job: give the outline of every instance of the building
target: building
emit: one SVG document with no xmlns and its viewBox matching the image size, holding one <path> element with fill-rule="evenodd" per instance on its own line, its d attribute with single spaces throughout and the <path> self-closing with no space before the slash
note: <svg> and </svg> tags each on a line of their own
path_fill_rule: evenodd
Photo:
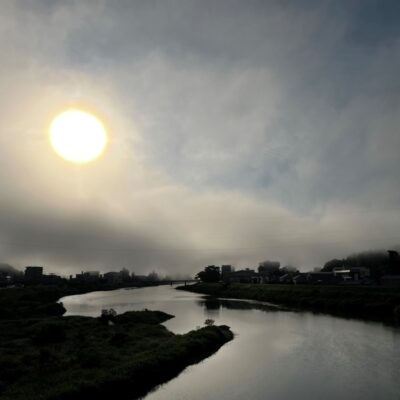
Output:
<svg viewBox="0 0 400 400">
<path fill-rule="evenodd" d="M 117 272 L 108 272 L 103 274 L 103 277 L 107 284 L 118 284 L 122 282 L 123 281 L 123 277 L 121 273 Z"/>
<path fill-rule="evenodd" d="M 39 283 L 42 281 L 43 277 L 43 267 L 37 266 L 29 266 L 25 267 L 25 280 L 26 282 L 35 283 Z"/>
<path fill-rule="evenodd" d="M 98 282 L 100 279 L 100 272 L 98 271 L 89 271 L 87 272 L 81 272 L 81 274 L 76 274 L 76 278 L 78 281 L 85 282 Z"/>
<path fill-rule="evenodd" d="M 229 277 L 230 275 L 233 271 L 233 267 L 230 265 L 222 265 L 221 268 L 221 280 L 226 281 L 224 282 L 229 281 Z"/>
<path fill-rule="evenodd" d="M 266 261 L 259 263 L 258 272 L 261 277 L 262 277 L 264 282 L 269 282 L 278 281 L 279 279 L 279 274 L 280 262 L 276 261 Z"/>
<path fill-rule="evenodd" d="M 253 270 L 248 268 L 245 269 L 229 273 L 229 280 L 230 282 L 241 283 L 261 283 L 261 279 L 260 275 Z"/>
<path fill-rule="evenodd" d="M 279 277 L 279 281 L 280 283 L 289 284 L 293 283 L 293 278 L 292 274 L 286 273 L 288 274 L 285 274 Z"/>
<path fill-rule="evenodd" d="M 42 280 L 43 283 L 46 284 L 57 284 L 62 282 L 63 280 L 64 279 L 60 276 L 53 273 L 52 273 L 48 275 L 43 275 Z"/>
<path fill-rule="evenodd" d="M 2 287 L 11 285 L 13 282 L 13 277 L 10 275 L 6 273 L 2 272 L 0 272 L 0 286 Z"/>
<path fill-rule="evenodd" d="M 311 272 L 313 273 L 308 273 L 307 276 L 308 283 L 313 284 L 336 284 L 343 280 L 344 279 L 340 276 L 336 276 L 333 272 Z"/>
<path fill-rule="evenodd" d="M 342 275 L 336 275 L 332 272 L 307 272 L 305 273 L 299 273 L 295 276 L 294 276 L 292 280 L 294 284 L 322 284 L 326 285 L 337 284 L 344 281 Z"/>
<path fill-rule="evenodd" d="M 293 277 L 293 283 L 296 284 L 307 284 L 308 282 L 308 273 L 300 273 Z"/>
<path fill-rule="evenodd" d="M 355 283 L 367 280 L 370 276 L 370 272 L 369 268 L 363 267 L 352 267 L 348 268 L 340 267 L 341 268 L 337 267 L 332 269 L 332 271 L 335 276 L 346 282 L 351 282 Z"/>
<path fill-rule="evenodd" d="M 350 269 L 346 269 L 342 267 L 336 267 L 338 268 L 333 268 L 332 272 L 336 278 L 337 278 L 343 281 L 351 281 L 352 279 L 351 275 L 350 274 Z"/>
</svg>

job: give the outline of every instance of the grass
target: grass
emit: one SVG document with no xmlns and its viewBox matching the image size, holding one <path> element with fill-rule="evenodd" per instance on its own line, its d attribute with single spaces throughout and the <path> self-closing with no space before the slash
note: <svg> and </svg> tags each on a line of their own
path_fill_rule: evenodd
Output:
<svg viewBox="0 0 400 400">
<path fill-rule="evenodd" d="M 178 287 L 178 289 L 196 292 L 218 297 L 259 300 L 296 308 L 347 316 L 391 322 L 396 322 L 400 317 L 400 290 L 396 288 L 361 287 L 298 285 L 258 284 L 244 284 L 198 283 L 194 285 Z"/>
<path fill-rule="evenodd" d="M 52 304 L 50 300 L 59 295 L 56 290 L 35 288 L 38 292 L 21 289 L 11 294 L 0 294 L 0 309 L 4 308 L 3 300 L 8 297 L 13 305 L 19 318 L 4 319 L 0 320 L 0 398 L 6 400 L 57 400 L 97 398 L 104 399 L 116 396 L 132 399 L 143 395 L 156 386 L 172 378 L 189 365 L 201 361 L 234 337 L 228 327 L 209 326 L 181 335 L 175 335 L 160 324 L 173 316 L 157 311 L 128 312 L 115 317 L 112 324 L 107 324 L 102 318 L 71 316 L 65 317 L 49 315 L 43 316 L 42 306 Z M 26 309 L 33 311 L 34 317 L 25 318 Z"/>
<path fill-rule="evenodd" d="M 30 286 L 32 287 L 0 289 L 0 320 L 40 317 L 63 315 L 65 311 L 61 304 L 56 303 L 59 298 L 67 295 L 80 293 L 79 291 L 73 288 L 53 286 Z"/>
</svg>

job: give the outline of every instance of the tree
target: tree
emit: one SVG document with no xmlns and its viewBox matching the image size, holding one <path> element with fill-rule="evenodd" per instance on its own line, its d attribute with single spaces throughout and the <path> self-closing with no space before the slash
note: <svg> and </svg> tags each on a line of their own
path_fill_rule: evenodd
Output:
<svg viewBox="0 0 400 400">
<path fill-rule="evenodd" d="M 151 282 L 158 282 L 160 279 L 159 275 L 154 271 L 148 274 L 148 280 Z"/>
<path fill-rule="evenodd" d="M 280 269 L 280 274 L 282 275 L 287 274 L 294 275 L 292 274 L 297 274 L 299 272 L 297 268 L 291 265 L 287 265 L 281 268 Z"/>
<path fill-rule="evenodd" d="M 209 282 L 207 283 L 213 282 L 217 282 L 221 279 L 220 268 L 216 266 L 213 265 L 205 267 L 204 271 L 199 272 L 195 277 L 199 279 L 203 282 Z"/>
<path fill-rule="evenodd" d="M 333 271 L 334 268 L 340 268 L 343 266 L 344 262 L 343 260 L 337 259 L 333 259 L 325 263 L 324 267 L 320 270 L 323 272 L 329 272 Z"/>
<path fill-rule="evenodd" d="M 110 308 L 112 309 L 103 309 L 101 312 L 100 321 L 105 325 L 110 325 L 110 323 L 114 323 L 117 313 L 114 309 Z"/>
</svg>

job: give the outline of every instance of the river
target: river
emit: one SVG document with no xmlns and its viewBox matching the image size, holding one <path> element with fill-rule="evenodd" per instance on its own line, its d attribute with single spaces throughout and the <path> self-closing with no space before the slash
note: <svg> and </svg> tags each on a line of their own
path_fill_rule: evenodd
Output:
<svg viewBox="0 0 400 400">
<path fill-rule="evenodd" d="M 146 396 L 145 400 L 322 400 L 341 400 L 345 399 L 360 400 L 400 400 L 400 329 L 373 322 L 362 321 L 306 312 L 294 312 L 256 302 L 212 300 L 195 293 L 178 291 L 168 285 L 138 289 L 125 289 L 72 296 L 61 299 L 67 311 L 66 315 L 99 316 L 102 309 L 113 308 L 119 313 L 131 310 L 160 310 L 176 316 L 164 324 L 173 333 L 184 333 L 204 324 L 205 319 L 213 319 L 217 325 L 228 324 L 235 334 L 234 340 L 225 345 L 216 353 L 202 362 L 189 367 L 176 378 L 157 388 Z"/>
</svg>

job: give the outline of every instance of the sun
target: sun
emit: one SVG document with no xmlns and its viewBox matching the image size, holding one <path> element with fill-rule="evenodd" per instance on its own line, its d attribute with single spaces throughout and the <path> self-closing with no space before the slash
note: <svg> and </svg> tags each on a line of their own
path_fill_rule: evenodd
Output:
<svg viewBox="0 0 400 400">
<path fill-rule="evenodd" d="M 102 122 L 92 114 L 78 109 L 69 109 L 57 115 L 51 122 L 49 131 L 51 144 L 56 153 L 65 159 L 72 162 L 81 164 L 89 162 L 99 157 L 103 152 L 107 143 L 107 132 Z"/>
</svg>

